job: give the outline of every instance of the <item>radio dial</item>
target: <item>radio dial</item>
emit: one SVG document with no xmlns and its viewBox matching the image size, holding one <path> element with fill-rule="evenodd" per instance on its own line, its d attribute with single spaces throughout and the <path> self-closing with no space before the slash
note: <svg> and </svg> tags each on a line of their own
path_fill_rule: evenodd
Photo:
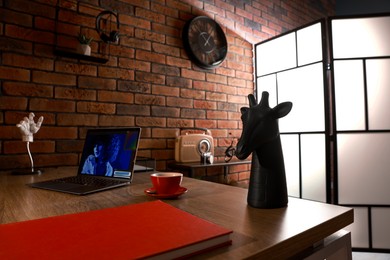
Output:
<svg viewBox="0 0 390 260">
<path fill-rule="evenodd" d="M 204 154 L 205 153 L 210 152 L 211 148 L 211 144 L 209 140 L 205 139 L 204 139 L 200 141 L 198 145 L 198 150 L 200 154 Z"/>
</svg>

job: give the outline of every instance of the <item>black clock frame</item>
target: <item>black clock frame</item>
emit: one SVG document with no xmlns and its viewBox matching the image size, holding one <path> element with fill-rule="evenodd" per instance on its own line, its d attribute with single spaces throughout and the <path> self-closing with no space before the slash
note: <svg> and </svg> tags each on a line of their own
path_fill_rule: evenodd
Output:
<svg viewBox="0 0 390 260">
<path fill-rule="evenodd" d="M 187 54 L 192 61 L 199 67 L 205 69 L 212 69 L 218 67 L 225 59 L 227 55 L 228 47 L 227 40 L 224 32 L 218 23 L 212 19 L 206 16 L 197 16 L 187 22 L 184 27 L 182 32 L 183 44 Z M 190 33 L 199 22 L 202 22 L 201 26 L 207 27 L 210 30 L 214 30 L 213 32 L 216 39 L 210 34 L 206 31 L 199 31 L 197 35 L 191 37 Z M 208 62 L 208 57 L 211 55 L 217 57 L 212 63 Z M 204 59 L 198 56 L 203 56 L 206 58 Z M 200 45 L 200 42 L 205 43 Z"/>
</svg>

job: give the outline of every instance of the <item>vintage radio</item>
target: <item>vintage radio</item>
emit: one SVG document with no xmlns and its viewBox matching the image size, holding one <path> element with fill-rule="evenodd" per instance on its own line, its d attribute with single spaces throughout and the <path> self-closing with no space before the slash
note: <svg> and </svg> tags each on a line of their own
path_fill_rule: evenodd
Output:
<svg viewBox="0 0 390 260">
<path fill-rule="evenodd" d="M 203 128 L 180 128 L 180 135 L 176 137 L 175 144 L 175 160 L 178 162 L 201 162 L 202 156 L 207 156 L 209 159 L 211 154 L 212 157 L 214 153 L 214 145 L 210 130 Z M 194 133 L 187 133 L 181 136 L 182 130 L 201 130 L 205 132 L 198 134 Z M 212 160 L 208 159 L 208 163 L 212 163 Z"/>
</svg>

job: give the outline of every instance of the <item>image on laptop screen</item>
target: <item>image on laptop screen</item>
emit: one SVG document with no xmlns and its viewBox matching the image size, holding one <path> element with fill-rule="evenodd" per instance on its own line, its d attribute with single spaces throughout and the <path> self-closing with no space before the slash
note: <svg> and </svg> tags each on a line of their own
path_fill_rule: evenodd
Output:
<svg viewBox="0 0 390 260">
<path fill-rule="evenodd" d="M 128 129 L 119 130 L 117 129 L 112 131 L 108 130 L 101 131 L 96 129 L 94 130 L 89 130 L 88 134 L 87 134 L 81 159 L 78 173 L 99 176 L 125 178 L 132 179 L 132 171 L 135 161 L 139 137 L 139 129 L 130 130 Z"/>
</svg>

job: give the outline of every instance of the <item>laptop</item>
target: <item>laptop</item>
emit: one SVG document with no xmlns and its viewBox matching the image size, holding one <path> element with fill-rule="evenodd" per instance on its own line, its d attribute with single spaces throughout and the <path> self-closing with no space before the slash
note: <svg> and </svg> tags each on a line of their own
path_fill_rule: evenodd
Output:
<svg viewBox="0 0 390 260">
<path fill-rule="evenodd" d="M 84 195 L 127 185 L 131 183 L 133 175 L 141 129 L 137 127 L 130 128 L 88 129 L 77 174 L 78 175 L 27 184 L 31 187 L 62 192 L 80 195 Z"/>
</svg>

